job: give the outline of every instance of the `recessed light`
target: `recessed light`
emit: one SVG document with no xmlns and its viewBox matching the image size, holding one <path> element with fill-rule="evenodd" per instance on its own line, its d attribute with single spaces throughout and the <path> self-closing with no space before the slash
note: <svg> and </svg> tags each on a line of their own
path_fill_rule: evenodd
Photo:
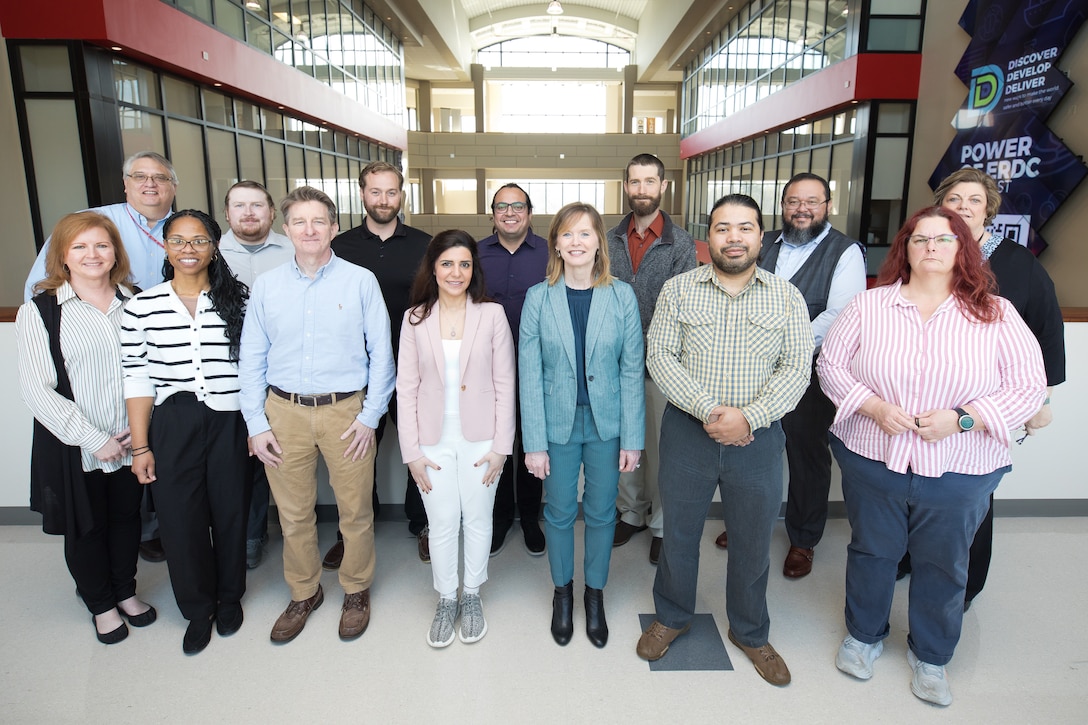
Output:
<svg viewBox="0 0 1088 725">
<path fill-rule="evenodd" d="M 121 51 L 124 49 L 120 46 L 111 46 L 111 48 L 110 49 L 114 51 Z"/>
</svg>

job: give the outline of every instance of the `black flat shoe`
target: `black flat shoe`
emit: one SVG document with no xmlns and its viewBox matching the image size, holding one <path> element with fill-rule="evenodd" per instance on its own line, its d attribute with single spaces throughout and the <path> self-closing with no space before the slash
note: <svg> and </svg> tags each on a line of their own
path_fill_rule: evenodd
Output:
<svg viewBox="0 0 1088 725">
<path fill-rule="evenodd" d="M 106 645 L 110 645 L 118 643 L 127 638 L 129 630 L 123 621 L 116 629 L 104 634 L 98 632 L 94 615 L 92 615 L 92 624 L 95 628 L 96 636 L 99 642 Z"/>
<path fill-rule="evenodd" d="M 190 621 L 183 639 L 183 652 L 188 655 L 199 653 L 209 644 L 211 636 L 212 626 L 212 618 L 200 619 Z"/>
<path fill-rule="evenodd" d="M 216 616 L 216 628 L 219 635 L 223 637 L 230 636 L 239 630 L 243 622 L 243 611 L 240 603 L 229 604 L 221 605 L 220 606 Z"/>
<path fill-rule="evenodd" d="M 149 609 L 142 613 L 134 615 L 127 614 L 123 610 L 118 608 L 122 615 L 127 619 L 129 624 L 134 627 L 145 627 L 155 622 L 157 618 L 157 613 L 154 607 L 149 604 Z"/>
<path fill-rule="evenodd" d="M 573 634 L 573 580 L 563 587 L 555 587 L 553 599 L 553 610 L 551 624 L 551 634 L 558 645 L 565 646 L 570 642 Z"/>
<path fill-rule="evenodd" d="M 585 591 L 584 600 L 586 615 L 586 632 L 589 639 L 596 647 L 602 648 L 607 644 L 609 632 L 605 617 L 603 598 L 603 590 L 591 588 L 587 586 Z"/>
</svg>

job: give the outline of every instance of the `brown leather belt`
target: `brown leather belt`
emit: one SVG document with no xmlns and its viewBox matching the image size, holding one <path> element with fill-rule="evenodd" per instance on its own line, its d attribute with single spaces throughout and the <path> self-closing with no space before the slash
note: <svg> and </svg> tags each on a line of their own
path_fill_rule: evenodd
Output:
<svg viewBox="0 0 1088 725">
<path fill-rule="evenodd" d="M 333 404 L 337 402 L 357 395 L 357 392 L 337 393 L 332 393 L 316 395 L 303 395 L 291 393 L 282 390 L 275 386 L 270 386 L 271 392 L 281 398 L 301 406 L 310 407 L 315 407 Z"/>
</svg>

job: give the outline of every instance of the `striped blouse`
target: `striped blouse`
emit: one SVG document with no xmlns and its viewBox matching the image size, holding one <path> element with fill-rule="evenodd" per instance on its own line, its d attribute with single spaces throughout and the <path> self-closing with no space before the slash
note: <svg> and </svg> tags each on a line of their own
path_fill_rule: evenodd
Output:
<svg viewBox="0 0 1088 725">
<path fill-rule="evenodd" d="M 109 473 L 131 464 L 131 456 L 127 454 L 118 461 L 102 462 L 93 455 L 113 436 L 125 430 L 128 425 L 123 393 L 120 344 L 117 338 L 125 303 L 132 295 L 122 287 L 105 314 L 77 296 L 68 282 L 56 290 L 61 310 L 60 344 L 75 403 L 56 392 L 57 375 L 50 351 L 48 331 L 34 302 L 23 303 L 17 314 L 18 366 L 22 397 L 38 421 L 64 444 L 80 447 L 83 471 L 88 472 L 98 470 Z"/>
<path fill-rule="evenodd" d="M 995 296 L 1003 318 L 988 325 L 966 317 L 954 296 L 945 300 L 928 320 L 923 321 L 916 305 L 902 297 L 898 283 L 860 293 L 847 305 L 827 335 L 817 366 L 821 387 L 838 408 L 831 430 L 850 450 L 866 458 L 884 462 L 889 470 L 937 478 L 947 472 L 981 475 L 1009 465 L 1010 430 L 1019 427 L 1039 409 L 1045 396 L 1046 380 L 1039 345 L 1009 301 Z M 883 432 L 874 420 L 857 412 L 860 406 L 872 395 L 899 406 L 910 415 L 972 405 L 986 428 L 953 435 L 930 444 L 911 431 L 892 437 Z"/>
<path fill-rule="evenodd" d="M 237 364 L 229 359 L 229 343 L 224 322 L 214 310 L 206 292 L 201 292 L 193 318 L 168 281 L 139 294 L 126 307 L 120 333 L 124 374 L 124 398 L 154 397 L 156 406 L 176 392 L 191 392 L 211 409 L 221 411 L 236 411 L 240 409 Z"/>
</svg>

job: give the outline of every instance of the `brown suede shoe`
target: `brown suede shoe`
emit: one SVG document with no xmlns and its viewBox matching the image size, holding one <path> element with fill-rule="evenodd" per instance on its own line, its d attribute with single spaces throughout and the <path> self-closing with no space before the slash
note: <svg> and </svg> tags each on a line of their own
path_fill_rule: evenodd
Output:
<svg viewBox="0 0 1088 725">
<path fill-rule="evenodd" d="M 814 550 L 810 548 L 804 548 L 791 546 L 783 564 L 783 576 L 794 579 L 801 578 L 811 573 L 814 554 Z"/>
<path fill-rule="evenodd" d="M 791 675 L 784 661 L 769 642 L 760 647 L 748 647 L 739 643 L 730 629 L 728 633 L 728 639 L 745 653 L 752 662 L 757 672 L 761 677 L 772 685 L 783 686 L 791 683 Z"/>
<path fill-rule="evenodd" d="M 287 608 L 279 617 L 273 627 L 270 637 L 273 642 L 280 643 L 285 643 L 294 639 L 302 630 L 310 613 L 320 607 L 324 600 L 322 588 L 319 583 L 318 591 L 311 597 L 300 601 L 292 600 Z"/>
<path fill-rule="evenodd" d="M 727 549 L 728 545 L 728 531 L 723 531 L 715 540 L 715 546 L 720 549 Z"/>
<path fill-rule="evenodd" d="M 328 551 L 322 561 L 322 567 L 326 570 L 337 570 L 341 565 L 344 554 L 344 544 L 343 540 L 338 539 Z"/>
<path fill-rule="evenodd" d="M 339 627 L 339 637 L 345 641 L 354 639 L 362 635 L 368 627 L 370 619 L 370 601 L 369 588 L 360 592 L 345 595 Z"/>
<path fill-rule="evenodd" d="M 686 633 L 690 628 L 690 623 L 679 629 L 667 627 L 655 620 L 639 639 L 636 649 L 638 656 L 648 661 L 655 661 L 664 656 L 672 642 L 678 637 Z"/>
</svg>

